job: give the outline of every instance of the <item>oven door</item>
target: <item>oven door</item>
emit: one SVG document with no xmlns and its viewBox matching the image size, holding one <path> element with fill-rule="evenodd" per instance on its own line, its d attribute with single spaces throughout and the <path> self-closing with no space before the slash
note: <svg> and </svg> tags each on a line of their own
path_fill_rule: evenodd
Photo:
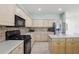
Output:
<svg viewBox="0 0 79 59">
<path fill-rule="evenodd" d="M 24 41 L 24 54 L 30 54 L 31 52 L 31 39 Z"/>
</svg>

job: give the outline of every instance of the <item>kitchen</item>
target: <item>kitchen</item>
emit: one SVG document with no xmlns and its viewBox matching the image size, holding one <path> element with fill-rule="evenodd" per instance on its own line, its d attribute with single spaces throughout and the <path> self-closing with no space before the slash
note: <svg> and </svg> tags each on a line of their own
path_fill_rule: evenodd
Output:
<svg viewBox="0 0 79 59">
<path fill-rule="evenodd" d="M 66 4 L 36 4 L 38 5 L 34 4 L 33 5 L 31 4 L 4 4 L 0 5 L 0 10 L 1 8 L 0 13 L 0 54 L 75 54 L 79 53 L 79 45 L 78 47 L 79 43 L 79 22 L 78 24 L 79 20 L 78 20 L 79 18 L 79 12 L 78 14 L 79 7 L 78 7 L 79 5 L 75 5 L 71 4 L 72 5 Z M 71 9 L 74 8 L 73 10 Z M 72 48 L 75 47 L 74 49 Z M 15 37 L 12 37 L 13 36 Z"/>
</svg>

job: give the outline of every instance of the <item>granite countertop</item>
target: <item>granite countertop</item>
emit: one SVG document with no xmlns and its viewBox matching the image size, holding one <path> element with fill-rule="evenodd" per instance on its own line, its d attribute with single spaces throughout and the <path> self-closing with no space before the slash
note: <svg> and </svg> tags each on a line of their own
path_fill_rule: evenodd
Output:
<svg viewBox="0 0 79 59">
<path fill-rule="evenodd" d="M 51 39 L 54 38 L 79 38 L 79 35 L 55 35 L 50 34 L 48 35 Z"/>
<path fill-rule="evenodd" d="M 9 40 L 1 42 L 0 43 L 0 54 L 8 54 L 9 53 L 20 44 L 23 43 L 23 40 Z"/>
</svg>

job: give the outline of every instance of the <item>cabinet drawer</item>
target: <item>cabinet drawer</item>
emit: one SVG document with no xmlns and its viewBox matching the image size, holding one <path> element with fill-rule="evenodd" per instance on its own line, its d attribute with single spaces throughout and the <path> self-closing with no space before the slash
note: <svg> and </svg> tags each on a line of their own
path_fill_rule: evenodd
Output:
<svg viewBox="0 0 79 59">
<path fill-rule="evenodd" d="M 57 45 L 55 46 L 60 45 L 62 46 L 65 45 L 65 39 L 55 39 L 52 41 L 52 45 Z"/>
<path fill-rule="evenodd" d="M 65 54 L 65 46 L 53 46 L 52 51 L 53 54 Z"/>
</svg>

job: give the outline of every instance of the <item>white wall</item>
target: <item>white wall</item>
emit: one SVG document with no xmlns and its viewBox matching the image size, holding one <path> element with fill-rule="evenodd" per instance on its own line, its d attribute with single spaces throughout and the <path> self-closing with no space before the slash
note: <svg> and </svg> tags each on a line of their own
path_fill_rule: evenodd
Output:
<svg viewBox="0 0 79 59">
<path fill-rule="evenodd" d="M 66 15 L 66 25 L 67 23 L 66 28 L 66 34 L 79 34 L 79 12 L 66 12 L 65 17 Z"/>
</svg>

